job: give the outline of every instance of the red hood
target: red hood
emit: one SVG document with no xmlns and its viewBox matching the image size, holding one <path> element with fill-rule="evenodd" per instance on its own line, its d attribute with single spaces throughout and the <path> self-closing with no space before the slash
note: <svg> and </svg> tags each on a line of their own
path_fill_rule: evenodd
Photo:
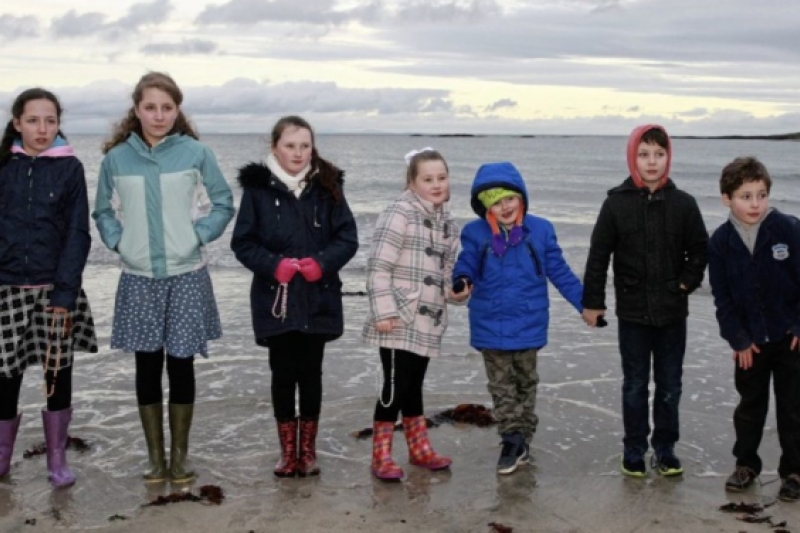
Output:
<svg viewBox="0 0 800 533">
<path fill-rule="evenodd" d="M 652 129 L 658 129 L 667 134 L 665 129 L 662 126 L 654 124 L 647 124 L 636 127 L 630 134 L 627 147 L 627 161 L 630 175 L 636 186 L 641 188 L 646 187 L 640 176 L 636 166 L 638 149 L 642 136 L 648 131 Z M 667 149 L 667 162 L 665 172 L 656 189 L 663 187 L 669 178 L 669 174 L 672 154 L 671 141 L 669 141 Z"/>
</svg>

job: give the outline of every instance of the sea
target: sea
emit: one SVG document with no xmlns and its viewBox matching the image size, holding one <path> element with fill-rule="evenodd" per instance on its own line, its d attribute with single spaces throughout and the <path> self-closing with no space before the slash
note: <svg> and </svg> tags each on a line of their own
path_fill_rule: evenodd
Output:
<svg viewBox="0 0 800 533">
<path fill-rule="evenodd" d="M 369 472 L 371 444 L 351 434 L 370 425 L 381 374 L 376 350 L 359 339 L 368 305 L 364 296 L 345 296 L 345 334 L 326 348 L 323 407 L 318 444 L 322 476 L 313 480 L 274 480 L 271 471 L 279 450 L 272 409 L 267 351 L 254 345 L 249 312 L 250 272 L 239 265 L 229 247 L 233 222 L 220 239 L 208 246 L 212 277 L 223 326 L 223 338 L 210 344 L 210 358 L 197 360 L 197 401 L 189 455 L 199 475 L 198 484 L 219 484 L 232 499 L 262 498 L 267 511 L 280 515 L 282 502 L 305 498 L 325 508 L 415 504 L 411 512 L 441 511 L 457 520 L 458 511 L 490 515 L 506 504 L 524 516 L 532 492 L 572 483 L 572 476 L 598 480 L 618 477 L 622 432 L 620 409 L 621 375 L 611 292 L 608 329 L 591 330 L 555 290 L 551 291 L 550 341 L 539 356 L 538 431 L 532 444 L 536 466 L 502 486 L 494 474 L 499 439 L 494 429 L 450 424 L 429 430 L 435 447 L 455 460 L 448 476 L 424 475 L 413 468 L 406 481 L 393 488 L 373 484 Z M 577 275 L 582 276 L 592 228 L 606 193 L 628 176 L 625 136 L 473 136 L 361 135 L 317 135 L 318 152 L 345 171 L 345 195 L 358 223 L 360 250 L 342 272 L 346 292 L 364 291 L 366 259 L 378 214 L 405 189 L 405 152 L 433 146 L 447 158 L 451 181 L 451 211 L 461 225 L 475 218 L 469 203 L 470 184 L 480 164 L 508 160 L 520 170 L 528 189 L 530 212 L 553 221 L 565 258 Z M 101 349 L 98 354 L 76 354 L 74 371 L 74 420 L 69 433 L 88 442 L 89 451 L 67 453 L 79 479 L 70 491 L 53 491 L 47 482 L 44 457 L 22 458 L 22 452 L 43 441 L 39 411 L 44 404 L 40 375 L 32 367 L 26 376 L 20 405 L 23 417 L 10 477 L 0 481 L 0 527 L 17 525 L 22 516 L 54 527 L 101 528 L 114 515 L 136 520 L 147 500 L 175 489 L 168 486 L 145 487 L 139 476 L 148 461 L 135 401 L 133 356 L 108 348 L 119 265 L 116 255 L 105 249 L 93 227 L 93 241 L 84 283 L 95 315 Z M 708 478 L 720 489 L 733 464 L 731 416 L 737 401 L 730 350 L 719 337 L 710 293 L 706 282 L 692 297 L 681 409 L 682 436 L 676 450 L 686 465 L 684 489 L 702 487 Z M 800 215 L 800 150 L 794 141 L 673 139 L 672 180 L 697 199 L 709 232 L 726 220 L 728 213 L 720 200 L 718 181 L 723 166 L 738 156 L 756 156 L 767 166 L 773 179 L 771 205 L 789 214 Z M 466 403 L 491 405 L 481 356 L 470 346 L 466 307 L 452 306 L 442 356 L 431 361 L 425 387 L 426 415 Z M 236 181 L 238 167 L 267 158 L 268 135 L 204 135 L 202 139 L 214 152 L 238 204 L 242 192 Z M 94 202 L 103 136 L 73 135 L 68 138 L 85 166 L 91 206 Z M 770 414 L 763 445 L 764 475 L 774 477 L 779 453 L 774 418 Z M 407 460 L 401 435 L 394 438 L 400 461 Z M 233 530 L 249 530 L 244 519 Z"/>
</svg>

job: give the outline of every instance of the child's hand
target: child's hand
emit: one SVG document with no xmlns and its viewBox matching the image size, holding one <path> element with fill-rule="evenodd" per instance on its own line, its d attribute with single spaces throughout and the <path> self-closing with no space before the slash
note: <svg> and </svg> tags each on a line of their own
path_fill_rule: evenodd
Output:
<svg viewBox="0 0 800 533">
<path fill-rule="evenodd" d="M 282 284 L 289 283 L 299 270 L 299 264 L 297 258 L 284 258 L 279 263 L 275 271 L 274 276 L 277 281 Z"/>
<path fill-rule="evenodd" d="M 800 340 L 797 336 L 793 336 L 792 339 L 790 346 L 790 351 L 794 351 L 796 348 L 800 348 Z"/>
<path fill-rule="evenodd" d="M 299 259 L 298 264 L 298 269 L 307 282 L 315 282 L 321 279 L 323 273 L 318 262 L 312 258 L 307 258 Z"/>
<path fill-rule="evenodd" d="M 751 344 L 751 346 L 744 350 L 740 351 L 735 351 L 733 355 L 733 360 L 738 362 L 739 366 L 744 370 L 750 369 L 753 365 L 753 361 L 754 353 L 760 353 L 760 350 L 756 344 Z"/>
<path fill-rule="evenodd" d="M 377 331 L 380 333 L 390 333 L 394 328 L 396 323 L 394 318 L 390 318 L 383 320 L 377 321 L 375 326 Z"/>
<path fill-rule="evenodd" d="M 454 284 L 448 296 L 449 299 L 458 302 L 463 302 L 470 296 L 473 285 L 469 278 L 461 277 Z"/>
<path fill-rule="evenodd" d="M 605 315 L 605 310 L 584 309 L 582 313 L 582 317 L 584 321 L 588 326 L 593 327 L 598 327 L 598 320 Z"/>
</svg>

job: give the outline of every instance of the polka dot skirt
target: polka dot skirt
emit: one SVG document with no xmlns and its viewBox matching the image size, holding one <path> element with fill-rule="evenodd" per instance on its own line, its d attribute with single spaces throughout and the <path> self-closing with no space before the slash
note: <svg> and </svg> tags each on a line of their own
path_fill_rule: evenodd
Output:
<svg viewBox="0 0 800 533">
<path fill-rule="evenodd" d="M 198 353 L 207 358 L 207 341 L 220 338 L 222 334 L 219 315 L 208 270 L 204 268 L 195 271 L 162 279 L 157 279 L 123 273 L 120 279 L 116 296 L 111 345 L 111 349 L 121 349 L 126 352 L 153 351 L 165 347 L 168 354 L 177 357 L 190 357 Z"/>
</svg>

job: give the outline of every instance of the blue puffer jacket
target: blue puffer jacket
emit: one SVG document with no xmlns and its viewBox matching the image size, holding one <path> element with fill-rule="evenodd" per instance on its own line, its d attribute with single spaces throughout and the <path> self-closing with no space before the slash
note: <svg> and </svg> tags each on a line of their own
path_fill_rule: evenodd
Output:
<svg viewBox="0 0 800 533">
<path fill-rule="evenodd" d="M 516 350 L 540 348 L 546 345 L 549 319 L 548 279 L 577 310 L 581 312 L 582 285 L 564 260 L 552 223 L 543 218 L 526 214 L 523 222 L 525 237 L 521 243 L 510 247 L 502 257 L 495 255 L 491 248 L 492 230 L 485 219 L 486 209 L 477 198 L 478 193 L 488 189 L 500 187 L 517 191 L 522 195 L 526 212 L 528 208 L 528 196 L 523 178 L 511 163 L 490 163 L 482 166 L 478 171 L 471 190 L 472 208 L 482 219 L 467 223 L 461 234 L 462 249 L 453 272 L 453 281 L 466 276 L 475 284 L 469 301 L 470 343 L 475 349 Z"/>
<path fill-rule="evenodd" d="M 250 164 L 240 170 L 238 180 L 244 190 L 230 246 L 239 261 L 254 274 L 251 290 L 251 310 L 256 343 L 269 347 L 269 337 L 292 331 L 322 335 L 330 341 L 343 334 L 342 284 L 338 273 L 355 254 L 358 248 L 357 227 L 344 196 L 337 202 L 313 179 L 298 199 L 264 164 Z M 289 285 L 287 316 L 284 320 L 274 317 L 272 310 L 280 284 L 273 277 L 278 264 L 285 257 L 298 258 L 311 257 L 319 263 L 324 276 L 318 281 L 310 284 L 298 272 Z"/>
<path fill-rule="evenodd" d="M 0 265 L 0 285 L 54 285 L 50 300 L 51 306 L 73 310 L 81 288 L 83 270 L 90 250 L 89 217 L 87 191 L 83 166 L 63 139 L 57 138 L 52 147 L 35 157 L 29 156 L 16 147 L 10 159 L 0 170 Z"/>
</svg>

